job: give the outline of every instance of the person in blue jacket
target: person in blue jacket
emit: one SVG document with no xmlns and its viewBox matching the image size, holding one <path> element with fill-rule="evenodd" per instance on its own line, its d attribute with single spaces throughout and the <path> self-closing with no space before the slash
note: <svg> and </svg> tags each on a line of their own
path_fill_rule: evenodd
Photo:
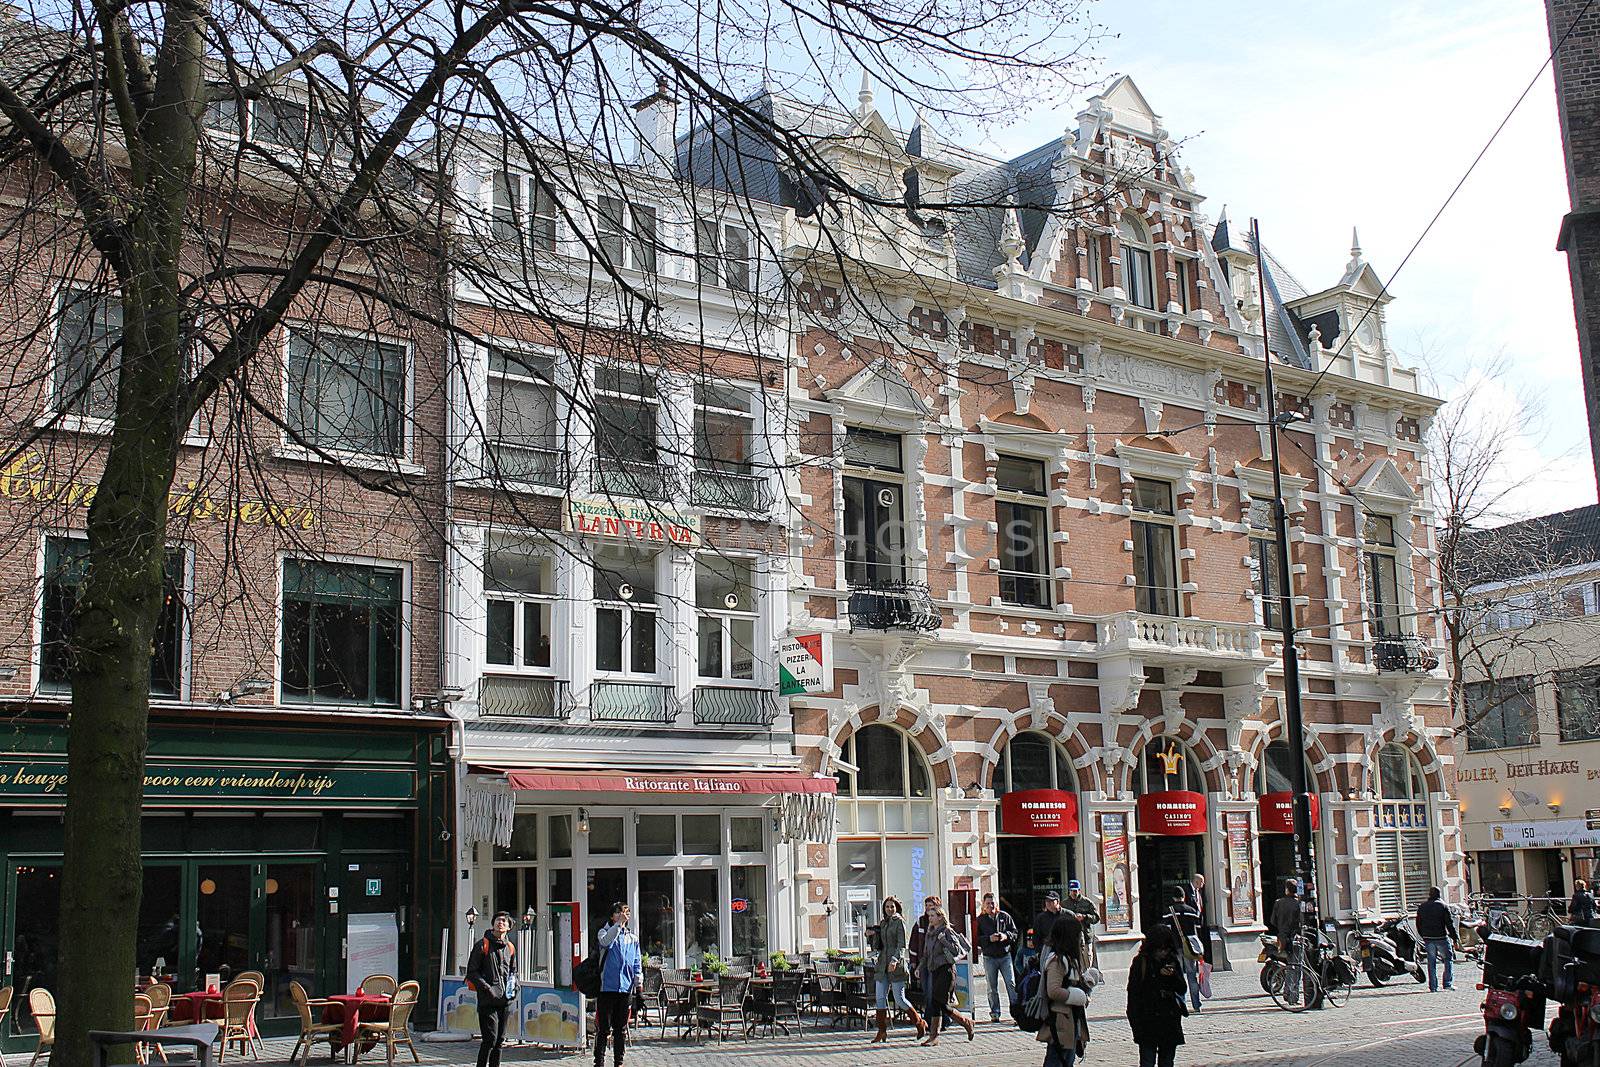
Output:
<svg viewBox="0 0 1600 1067">
<path fill-rule="evenodd" d="M 596 1031 L 594 1047 L 594 1067 L 603 1067 L 608 1032 L 612 1037 L 614 1048 L 614 1064 L 619 1067 L 623 1064 L 631 1002 L 640 985 L 642 974 L 642 961 L 639 938 L 629 927 L 631 909 L 625 901 L 612 905 L 609 922 L 598 932 L 598 942 L 604 954 L 601 967 L 601 988 L 596 1009 Z"/>
</svg>

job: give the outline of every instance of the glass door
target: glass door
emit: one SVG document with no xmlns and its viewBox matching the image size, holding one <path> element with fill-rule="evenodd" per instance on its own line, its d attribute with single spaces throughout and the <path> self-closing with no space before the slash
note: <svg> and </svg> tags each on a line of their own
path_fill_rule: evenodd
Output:
<svg viewBox="0 0 1600 1067">
<path fill-rule="evenodd" d="M 41 987 L 55 993 L 58 989 L 56 966 L 59 946 L 58 917 L 60 901 L 60 866 L 53 865 L 16 865 L 7 872 L 10 889 L 9 898 L 15 902 L 11 949 L 11 972 L 9 979 L 15 991 L 8 1026 L 10 1035 L 31 1038 L 37 1031 L 28 1004 L 30 990 Z"/>
<path fill-rule="evenodd" d="M 290 982 L 297 981 L 312 995 L 324 996 L 333 991 L 318 989 L 318 905 L 320 897 L 317 864 L 309 862 L 265 864 L 260 895 L 263 915 L 261 925 L 262 934 L 256 956 L 266 981 L 260 1009 L 261 1014 L 269 1018 L 293 1016 L 297 1013 L 289 991 Z"/>
<path fill-rule="evenodd" d="M 191 865 L 188 882 L 195 895 L 197 943 L 188 988 L 195 990 L 206 989 L 213 980 L 225 985 L 240 971 L 252 970 L 251 929 L 253 865 L 246 863 L 199 863 Z"/>
</svg>

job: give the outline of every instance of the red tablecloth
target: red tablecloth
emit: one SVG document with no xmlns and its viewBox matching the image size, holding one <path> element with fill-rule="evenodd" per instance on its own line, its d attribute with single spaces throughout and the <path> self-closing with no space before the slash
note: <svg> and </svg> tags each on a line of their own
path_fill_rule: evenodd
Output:
<svg viewBox="0 0 1600 1067">
<path fill-rule="evenodd" d="M 337 1048 L 346 1047 L 355 1041 L 359 1021 L 380 1021 L 387 1018 L 391 999 L 383 995 L 355 993 L 335 995 L 326 998 L 331 1002 L 323 1008 L 322 1023 L 341 1023 L 342 1029 Z"/>
<path fill-rule="evenodd" d="M 171 999 L 168 1022 L 173 1024 L 223 1019 L 225 1014 L 222 994 L 218 992 L 197 991 L 183 994 L 174 994 Z M 253 1011 L 247 1022 L 251 1036 L 257 1036 L 255 1015 Z"/>
</svg>

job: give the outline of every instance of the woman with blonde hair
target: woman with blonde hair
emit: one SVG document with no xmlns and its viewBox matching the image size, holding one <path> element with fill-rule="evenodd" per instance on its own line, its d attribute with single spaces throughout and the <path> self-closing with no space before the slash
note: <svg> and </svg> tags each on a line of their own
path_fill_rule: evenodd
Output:
<svg viewBox="0 0 1600 1067">
<path fill-rule="evenodd" d="M 885 898 L 882 907 L 882 917 L 877 928 L 877 957 L 875 967 L 877 1033 L 870 1043 L 886 1042 L 892 1009 L 889 1000 L 892 990 L 893 1002 L 907 1014 L 917 1031 L 917 1038 L 924 1037 L 927 1025 L 906 997 L 906 987 L 909 976 L 907 947 L 908 943 L 907 927 L 898 898 L 891 895 Z"/>
<path fill-rule="evenodd" d="M 943 1018 L 948 1017 L 966 1030 L 969 1041 L 974 1040 L 973 1022 L 958 1011 L 954 1003 L 954 964 L 967 957 L 970 949 L 964 937 L 949 924 L 946 913 L 942 907 L 933 907 L 929 914 L 930 921 L 921 964 L 927 977 L 929 992 L 928 1037 L 922 1044 L 936 1047 Z"/>
</svg>

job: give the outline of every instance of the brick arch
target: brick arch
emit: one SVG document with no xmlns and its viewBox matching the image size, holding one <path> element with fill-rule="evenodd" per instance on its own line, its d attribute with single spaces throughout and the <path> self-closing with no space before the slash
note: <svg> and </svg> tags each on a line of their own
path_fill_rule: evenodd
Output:
<svg viewBox="0 0 1600 1067">
<path fill-rule="evenodd" d="M 1429 795 L 1445 791 L 1443 766 L 1433 743 L 1426 735 L 1415 728 L 1409 726 L 1402 729 L 1388 727 L 1378 732 L 1365 751 L 1367 764 L 1372 770 L 1371 786 L 1373 795 L 1377 795 L 1380 786 L 1376 777 L 1378 753 L 1388 743 L 1398 743 L 1408 750 L 1416 758 L 1427 785 Z"/>
<path fill-rule="evenodd" d="M 1339 792 L 1337 784 L 1333 777 L 1335 762 L 1318 735 L 1312 732 L 1304 751 L 1309 760 L 1315 792 Z M 1281 717 L 1266 724 L 1255 732 L 1253 742 L 1247 754 L 1250 759 L 1252 780 L 1267 747 L 1274 740 L 1280 739 L 1286 726 Z"/>
<path fill-rule="evenodd" d="M 1002 750 L 1016 735 L 1025 732 L 1037 732 L 1050 737 L 1066 750 L 1076 781 L 1076 789 L 1080 792 L 1092 791 L 1096 786 L 1090 768 L 1094 758 L 1091 749 L 1076 726 L 1072 725 L 1064 714 L 1051 710 L 1043 723 L 1035 724 L 1032 709 L 1024 709 L 1002 719 L 988 742 L 980 774 L 979 785 L 986 789 L 991 789 Z"/>
<path fill-rule="evenodd" d="M 999 401 L 984 413 L 984 417 L 992 423 L 1043 432 L 1055 433 L 1059 428 L 1031 409 L 1027 414 L 1016 413 L 1014 402 Z"/>
<path fill-rule="evenodd" d="M 957 782 L 955 755 L 941 727 L 930 717 L 910 707 L 903 705 L 888 714 L 878 705 L 852 711 L 831 729 L 825 749 L 824 769 L 828 769 L 843 751 L 844 742 L 864 726 L 879 724 L 891 726 L 907 736 L 921 754 L 930 771 L 931 788 L 945 788 Z"/>
<path fill-rule="evenodd" d="M 1146 722 L 1126 747 L 1134 756 L 1133 762 L 1120 764 L 1117 773 L 1118 790 L 1131 793 L 1133 777 L 1147 745 L 1157 737 L 1169 737 L 1184 744 L 1199 757 L 1202 780 L 1208 792 L 1225 792 L 1225 783 L 1223 775 L 1223 757 L 1206 732 L 1200 729 L 1187 719 L 1179 721 L 1175 730 L 1169 733 L 1164 719 L 1155 719 Z"/>
</svg>

